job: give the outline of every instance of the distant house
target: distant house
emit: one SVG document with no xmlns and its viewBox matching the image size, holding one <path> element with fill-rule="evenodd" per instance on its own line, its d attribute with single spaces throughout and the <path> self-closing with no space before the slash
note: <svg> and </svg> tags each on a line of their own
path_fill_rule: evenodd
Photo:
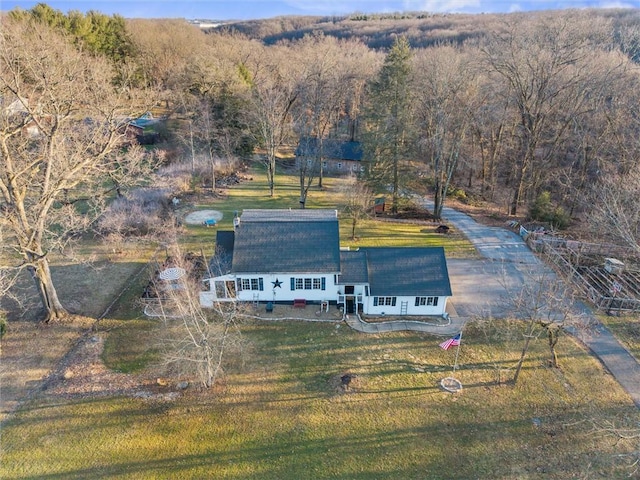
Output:
<svg viewBox="0 0 640 480">
<path fill-rule="evenodd" d="M 317 137 L 302 137 L 295 152 L 296 157 L 296 161 L 298 168 L 305 161 L 310 167 L 316 162 L 321 161 L 324 174 L 344 175 L 352 173 L 357 173 L 364 170 L 362 162 L 363 158 L 363 152 L 361 143 L 356 141 L 345 141 L 334 139 L 322 139 L 322 143 Z M 320 148 L 323 150 L 319 153 Z"/>
<path fill-rule="evenodd" d="M 218 232 L 217 253 L 211 264 L 212 277 L 208 279 L 209 289 L 200 293 L 201 305 L 208 307 L 219 301 L 239 301 L 259 303 L 310 304 L 332 304 L 342 307 L 345 313 L 359 312 L 369 315 L 445 315 L 447 300 L 452 294 L 443 247 L 370 247 L 353 250 L 340 248 L 338 219 L 335 210 L 245 210 L 240 217 L 234 232 Z"/>
<path fill-rule="evenodd" d="M 128 119 L 125 123 L 125 134 L 131 141 L 135 141 L 141 145 L 150 145 L 157 142 L 159 135 L 157 127 L 160 120 L 154 117 L 151 112 L 146 112 L 145 114 L 133 119 Z"/>
</svg>

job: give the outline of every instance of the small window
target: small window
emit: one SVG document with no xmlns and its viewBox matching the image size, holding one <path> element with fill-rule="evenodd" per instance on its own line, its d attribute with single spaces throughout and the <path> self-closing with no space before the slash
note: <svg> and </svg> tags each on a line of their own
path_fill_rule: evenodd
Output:
<svg viewBox="0 0 640 480">
<path fill-rule="evenodd" d="M 254 290 L 263 291 L 264 287 L 263 278 L 259 277 L 260 278 L 243 278 L 238 280 L 238 284 L 239 290 Z"/>
<path fill-rule="evenodd" d="M 342 169 L 343 164 L 340 162 L 339 161 L 336 165 L 337 170 L 338 169 Z"/>
<path fill-rule="evenodd" d="M 396 306 L 396 297 L 374 297 L 374 303 L 373 301 L 374 306 Z"/>
<path fill-rule="evenodd" d="M 415 306 L 437 306 L 438 304 L 438 297 L 416 297 L 415 302 Z"/>
<path fill-rule="evenodd" d="M 326 279 L 323 277 L 316 278 L 291 278 L 291 290 L 326 290 Z"/>
</svg>

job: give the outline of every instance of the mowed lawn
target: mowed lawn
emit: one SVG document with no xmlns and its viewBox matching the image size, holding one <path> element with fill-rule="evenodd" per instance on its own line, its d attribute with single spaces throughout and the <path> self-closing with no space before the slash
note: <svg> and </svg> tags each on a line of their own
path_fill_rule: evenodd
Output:
<svg viewBox="0 0 640 480">
<path fill-rule="evenodd" d="M 455 374 L 465 388 L 456 395 L 442 390 L 439 380 L 451 375 L 456 351 L 439 349 L 440 337 L 404 332 L 368 336 L 333 323 L 250 321 L 241 327 L 248 346 L 241 357 L 231 359 L 222 381 L 207 392 L 192 386 L 173 399 L 126 396 L 76 398 L 44 393 L 33 398 L 2 426 L 0 479 L 83 479 L 88 478 L 175 479 L 506 479 L 629 478 L 639 449 L 638 439 L 620 440 L 610 429 L 637 428 L 640 416 L 627 395 L 578 342 L 563 336 L 558 347 L 561 369 L 548 369 L 546 339 L 535 339 L 517 386 L 508 384 L 523 344 L 519 324 L 507 322 L 471 323 L 466 329 L 459 355 L 460 368 Z M 124 294 L 96 330 L 107 337 L 103 359 L 107 365 L 131 375 L 155 375 L 155 339 L 163 324 L 143 317 L 135 289 L 144 285 L 143 278 Z M 449 256 L 473 255 L 463 236 L 434 234 L 430 225 L 364 221 L 352 242 L 348 225 L 341 220 L 342 245 L 443 245 Z M 221 210 L 225 215 L 219 228 L 231 229 L 233 213 L 248 208 L 298 208 L 296 177 L 278 176 L 275 197 L 268 197 L 262 172 L 252 172 L 253 179 L 228 190 L 226 197 L 192 207 L 181 204 L 181 215 L 196 208 Z M 182 239 L 184 250 L 213 252 L 215 229 L 187 226 Z M 340 208 L 341 180 L 326 178 L 324 191 L 311 191 L 308 208 Z M 349 389 L 343 389 L 339 378 L 346 374 L 353 376 Z M 174 380 L 159 393 L 175 393 Z"/>
<path fill-rule="evenodd" d="M 323 179 L 323 188 L 319 189 L 315 184 L 310 188 L 306 206 L 310 209 L 322 208 L 336 210 L 340 220 L 340 241 L 342 247 L 377 246 L 444 246 L 447 257 L 476 257 L 475 249 L 465 236 L 454 228 L 446 235 L 435 233 L 438 223 L 426 222 L 397 221 L 387 218 L 383 220 L 371 217 L 359 221 L 356 226 L 355 239 L 352 238 L 352 230 L 351 219 L 343 211 L 350 179 L 335 177 L 328 177 Z M 222 213 L 223 217 L 217 228 L 224 230 L 232 230 L 234 213 L 241 214 L 244 209 L 298 209 L 300 194 L 298 177 L 290 173 L 281 173 L 277 174 L 274 197 L 270 196 L 264 169 L 258 165 L 251 169 L 247 175 L 250 179 L 232 187 L 224 192 L 224 198 L 180 207 L 179 215 L 185 216 L 195 210 L 217 209 Z M 206 254 L 214 253 L 215 230 L 202 226 L 187 226 L 185 234 L 181 240 L 184 249 L 198 251 L 203 248 Z"/>
<path fill-rule="evenodd" d="M 406 333 L 367 336 L 341 325 L 298 322 L 245 324 L 244 335 L 254 347 L 230 367 L 223 383 L 208 393 L 192 389 L 176 400 L 148 400 L 124 397 L 77 400 L 46 398 L 29 403 L 3 428 L 1 479 L 152 478 L 280 479 L 467 479 L 471 478 L 508 479 L 627 478 L 637 442 L 617 441 L 595 425 L 628 427 L 638 423 L 638 412 L 616 382 L 573 340 L 563 337 L 560 346 L 562 370 L 547 369 L 545 341 L 536 340 L 518 385 L 497 384 L 498 378 L 509 379 L 521 343 L 499 337 L 506 323 L 497 323 L 487 331 L 469 327 L 463 340 L 456 377 L 465 385 L 461 394 L 446 393 L 438 383 L 451 372 L 456 350 L 443 351 L 436 337 Z M 341 375 L 352 374 L 352 385 L 345 391 L 340 385 Z"/>
</svg>

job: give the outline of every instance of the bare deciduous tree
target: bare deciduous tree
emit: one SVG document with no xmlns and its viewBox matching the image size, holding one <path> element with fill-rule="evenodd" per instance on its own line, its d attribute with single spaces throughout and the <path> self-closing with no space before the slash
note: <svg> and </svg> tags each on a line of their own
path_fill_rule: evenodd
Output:
<svg viewBox="0 0 640 480">
<path fill-rule="evenodd" d="M 127 21 L 127 29 L 130 33 L 136 52 L 136 61 L 139 67 L 139 74 L 145 84 L 156 86 L 161 89 L 170 88 L 176 79 L 176 72 L 181 72 L 189 63 L 193 55 L 201 50 L 204 45 L 204 34 L 198 27 L 190 24 L 183 19 L 133 19 Z"/>
<path fill-rule="evenodd" d="M 434 180 L 434 203 L 433 214 L 435 218 L 440 219 L 446 196 L 446 193 L 457 170 L 465 140 L 470 126 L 471 113 L 475 106 L 473 100 L 475 93 L 472 71 L 468 68 L 467 61 L 459 51 L 451 46 L 433 48 L 422 52 L 416 58 L 415 68 L 416 100 L 416 112 L 417 128 L 420 133 L 419 148 L 426 164 L 430 167 Z"/>
<path fill-rule="evenodd" d="M 298 98 L 297 77 L 291 58 L 287 58 L 288 51 L 272 49 L 268 52 L 264 50 L 249 57 L 240 66 L 240 72 L 248 88 L 246 101 L 247 115 L 253 127 L 254 134 L 259 144 L 265 151 L 265 164 L 270 195 L 274 196 L 275 190 L 276 160 L 280 148 L 290 134 L 294 122 L 292 119 L 293 107 Z"/>
<path fill-rule="evenodd" d="M 300 203 L 301 209 L 305 207 L 309 189 L 315 178 L 319 177 L 319 186 L 322 187 L 322 163 L 324 139 L 335 118 L 339 115 L 344 100 L 344 91 L 340 89 L 340 73 L 344 63 L 339 56 L 338 44 L 335 39 L 320 37 L 306 37 L 296 47 L 300 58 L 304 60 L 305 70 L 298 86 L 299 98 L 297 105 L 296 123 L 294 127 L 301 140 L 301 144 L 307 147 L 309 151 L 298 165 L 300 192 Z"/>
<path fill-rule="evenodd" d="M 507 25 L 504 33 L 497 33 L 483 50 L 488 68 L 505 81 L 501 90 L 505 103 L 514 109 L 514 132 L 517 148 L 513 168 L 513 191 L 510 207 L 510 215 L 516 215 L 525 190 L 540 169 L 538 165 L 551 163 L 558 146 L 572 120 L 583 113 L 584 104 L 589 95 L 588 83 L 591 73 L 590 65 L 587 60 L 593 52 L 594 38 L 599 31 L 597 23 L 587 16 L 573 17 L 546 17 L 542 15 L 533 22 L 516 21 Z"/>
<path fill-rule="evenodd" d="M 300 204 L 304 209 L 309 189 L 315 179 L 318 178 L 318 187 L 322 189 L 324 176 L 323 159 L 327 152 L 325 148 L 325 138 L 332 136 L 336 138 L 346 137 L 341 127 L 346 118 L 349 123 L 348 134 L 350 140 L 354 142 L 356 133 L 355 129 L 366 75 L 374 63 L 371 53 L 361 44 L 353 41 L 339 41 L 334 38 L 314 35 L 307 36 L 292 46 L 305 69 L 298 85 L 299 98 L 297 103 L 294 129 L 301 139 L 300 146 L 309 150 L 305 159 L 298 164 L 298 170 L 300 182 Z"/>
<path fill-rule="evenodd" d="M 242 353 L 243 341 L 239 326 L 240 324 L 242 305 L 235 302 L 217 303 L 211 308 L 201 307 L 200 300 L 201 280 L 193 269 L 193 265 L 182 261 L 175 261 L 171 266 L 182 269 L 186 273 L 176 280 L 155 282 L 159 297 L 159 312 L 165 323 L 166 328 L 161 343 L 162 361 L 169 370 L 191 378 L 196 377 L 203 387 L 210 388 L 224 373 L 224 369 L 231 356 L 236 357 Z M 176 247 L 172 251 L 179 252 L 171 258 L 177 259 L 184 258 Z"/>
<path fill-rule="evenodd" d="M 507 307 L 512 311 L 516 319 L 524 322 L 524 341 L 520 356 L 515 368 L 513 383 L 517 383 L 532 340 L 542 335 L 546 336 L 549 349 L 549 365 L 558 368 L 558 362 L 556 348 L 561 333 L 569 328 L 576 329 L 586 327 L 575 307 L 575 296 L 571 290 L 561 278 L 557 277 L 555 273 L 543 265 L 533 265 L 523 272 L 523 283 L 518 285 L 508 282 L 506 278 L 501 281 L 506 291 L 505 302 Z"/>
<path fill-rule="evenodd" d="M 364 181 L 353 176 L 349 182 L 344 186 L 345 204 L 343 208 L 343 212 L 351 221 L 351 240 L 356 240 L 356 229 L 358 224 L 363 220 L 371 216 L 373 208 L 373 191 L 368 187 Z"/>
<path fill-rule="evenodd" d="M 132 109 L 124 107 L 134 101 L 132 89 L 114 88 L 112 70 L 106 60 L 85 55 L 78 51 L 63 37 L 38 22 L 16 22 L 5 19 L 0 37 L 0 97 L 3 101 L 0 117 L 0 149 L 3 157 L 0 167 L 1 221 L 7 236 L 2 248 L 13 251 L 12 259 L 20 261 L 16 268 L 28 270 L 34 280 L 44 308 L 46 321 L 62 319 L 67 313 L 59 298 L 51 276 L 48 253 L 53 249 L 60 249 L 73 235 L 90 225 L 100 212 L 107 190 L 117 191 L 137 181 L 140 173 L 148 171 L 152 164 L 138 155 L 113 155 L 124 139 L 124 114 L 132 114 Z M 109 181 L 112 188 L 104 188 Z"/>
<path fill-rule="evenodd" d="M 595 190 L 592 203 L 592 210 L 589 221 L 593 229 L 600 235 L 610 238 L 615 242 L 624 244 L 640 255 L 640 168 L 636 165 L 630 172 L 620 173 L 605 176 Z"/>
<path fill-rule="evenodd" d="M 624 445 L 624 450 L 630 452 L 628 453 L 617 455 L 622 461 L 626 461 L 628 470 L 628 478 L 636 478 L 640 471 L 640 426 L 636 421 L 635 425 L 629 425 L 629 422 L 617 421 L 608 420 L 605 414 L 598 414 L 589 419 L 593 426 L 593 432 L 598 435 L 611 439 L 615 445 Z"/>
</svg>

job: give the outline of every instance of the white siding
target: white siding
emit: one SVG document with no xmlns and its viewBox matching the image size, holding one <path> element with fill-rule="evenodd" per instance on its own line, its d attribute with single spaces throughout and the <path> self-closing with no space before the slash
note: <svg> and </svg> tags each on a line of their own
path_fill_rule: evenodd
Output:
<svg viewBox="0 0 640 480">
<path fill-rule="evenodd" d="M 396 296 L 395 306 L 389 305 L 378 305 L 374 306 L 374 300 L 372 296 L 364 299 L 364 313 L 370 315 L 392 315 L 397 316 L 402 315 L 430 315 L 439 316 L 445 314 L 447 297 L 438 297 L 438 306 L 429 305 L 419 306 L 415 306 L 415 296 L 408 297 Z M 402 313 L 402 302 L 407 302 L 407 309 L 406 313 Z"/>
<path fill-rule="evenodd" d="M 334 274 L 328 274 L 244 274 L 235 276 L 235 280 L 242 279 L 262 279 L 263 290 L 255 290 L 251 289 L 245 290 L 236 289 L 236 298 L 241 301 L 258 301 L 262 302 L 273 301 L 277 302 L 292 301 L 295 299 L 304 299 L 310 302 L 319 302 L 325 300 L 335 301 L 338 289 L 334 283 Z M 302 282 L 301 289 L 291 289 L 291 281 L 293 277 L 295 286 L 295 279 L 301 279 L 301 282 L 297 282 L 299 287 Z M 208 292 L 204 298 L 215 298 L 215 290 Z M 324 285 L 325 289 L 312 287 L 317 286 L 322 287 L 322 279 L 324 279 Z M 277 279 L 280 283 L 279 287 L 273 286 Z M 214 285 L 216 279 L 212 279 L 211 284 Z M 311 286 L 311 288 L 304 288 L 307 286 Z M 226 279 L 230 277 L 221 277 Z"/>
</svg>

